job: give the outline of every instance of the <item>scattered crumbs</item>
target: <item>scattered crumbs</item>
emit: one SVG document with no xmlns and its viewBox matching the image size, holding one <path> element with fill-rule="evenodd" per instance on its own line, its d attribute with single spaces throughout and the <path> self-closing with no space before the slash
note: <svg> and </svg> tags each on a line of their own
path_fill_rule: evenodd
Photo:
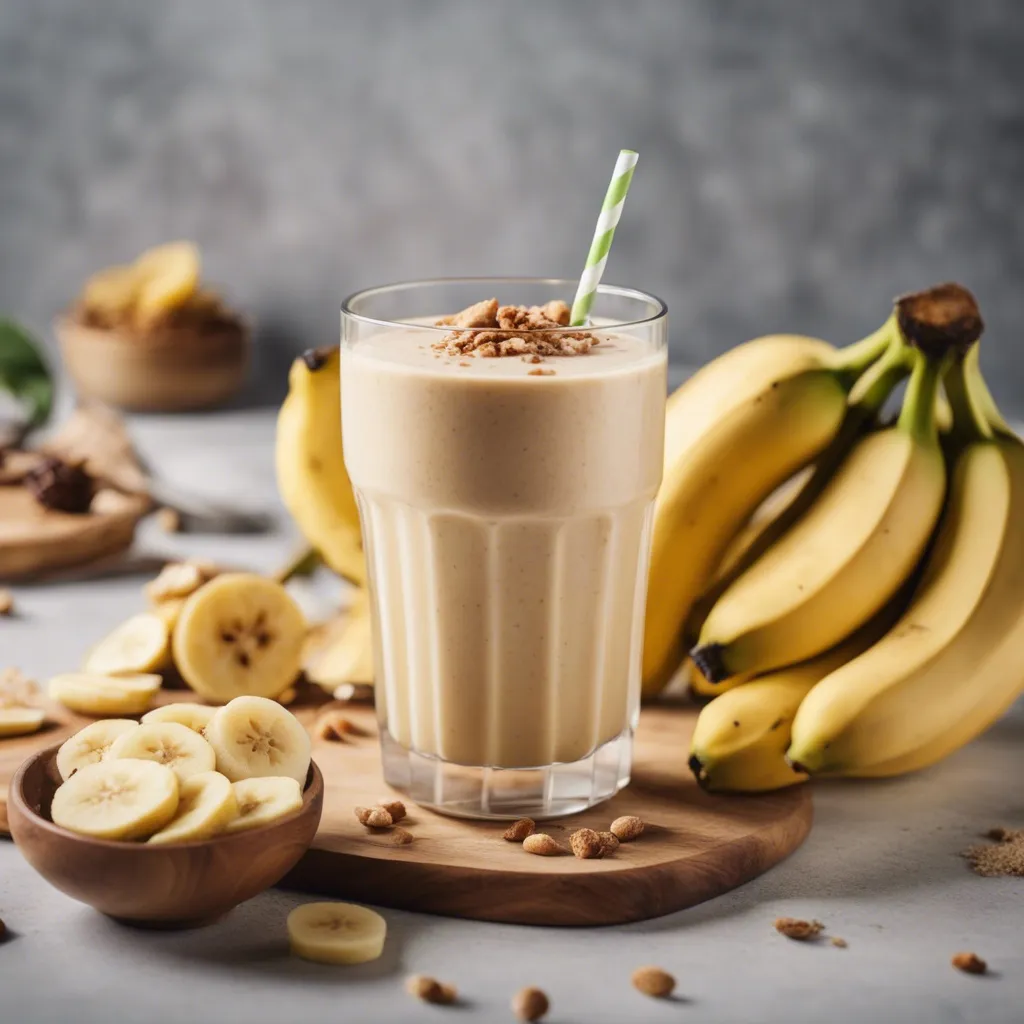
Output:
<svg viewBox="0 0 1024 1024">
<path fill-rule="evenodd" d="M 987 973 L 987 963 L 972 952 L 961 952 L 954 955 L 951 960 L 952 966 L 965 973 L 979 975 Z"/>
<path fill-rule="evenodd" d="M 992 844 L 981 844 L 972 846 L 962 853 L 972 870 L 978 875 L 984 877 L 996 877 L 1009 876 L 1024 877 L 1024 829 L 1010 829 L 1003 827 L 989 829 L 985 834 L 986 838 L 993 840 Z"/>
<path fill-rule="evenodd" d="M 799 941 L 816 940 L 824 929 L 824 925 L 816 920 L 809 921 L 786 917 L 777 918 L 773 926 L 779 933 L 791 939 Z"/>
<path fill-rule="evenodd" d="M 470 367 L 472 364 L 467 360 L 460 360 L 458 364 L 461 367 Z"/>
<path fill-rule="evenodd" d="M 552 369 L 536 368 L 528 371 L 528 375 L 533 376 L 550 376 L 555 375 L 556 371 Z"/>
<path fill-rule="evenodd" d="M 832 946 L 845 949 L 849 946 L 846 940 L 840 937 L 832 937 L 830 941 Z"/>
</svg>

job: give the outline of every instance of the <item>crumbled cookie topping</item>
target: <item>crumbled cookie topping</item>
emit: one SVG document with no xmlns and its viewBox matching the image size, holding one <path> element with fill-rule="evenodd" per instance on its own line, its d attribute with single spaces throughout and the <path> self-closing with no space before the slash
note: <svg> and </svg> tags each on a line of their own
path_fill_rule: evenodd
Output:
<svg viewBox="0 0 1024 1024">
<path fill-rule="evenodd" d="M 476 303 L 459 313 L 439 319 L 436 325 L 456 328 L 432 345 L 435 352 L 455 356 L 473 355 L 483 357 L 520 356 L 532 362 L 539 362 L 542 357 L 583 355 L 600 341 L 588 331 L 563 331 L 570 321 L 570 307 L 562 300 L 554 300 L 542 306 L 499 305 L 496 297 Z"/>
</svg>

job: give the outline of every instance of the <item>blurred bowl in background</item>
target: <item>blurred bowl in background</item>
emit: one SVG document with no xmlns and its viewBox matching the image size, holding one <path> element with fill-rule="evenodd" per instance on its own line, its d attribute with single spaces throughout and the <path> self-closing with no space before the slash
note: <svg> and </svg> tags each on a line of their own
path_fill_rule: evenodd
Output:
<svg viewBox="0 0 1024 1024">
<path fill-rule="evenodd" d="M 139 333 L 129 328 L 98 329 L 64 315 L 54 323 L 62 359 L 80 397 L 97 399 L 125 410 L 156 412 L 179 412 L 204 409 L 221 405 L 237 393 L 244 382 L 249 361 L 250 333 L 246 324 L 228 319 L 197 325 L 189 322 L 164 324 L 159 331 Z"/>
</svg>

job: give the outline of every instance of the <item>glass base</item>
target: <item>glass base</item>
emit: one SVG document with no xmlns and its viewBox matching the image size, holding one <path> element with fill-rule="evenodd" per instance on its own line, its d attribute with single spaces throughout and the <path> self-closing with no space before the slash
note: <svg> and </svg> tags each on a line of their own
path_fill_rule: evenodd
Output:
<svg viewBox="0 0 1024 1024">
<path fill-rule="evenodd" d="M 538 768 L 503 768 L 463 766 L 409 750 L 400 744 L 384 729 L 381 739 L 384 776 L 387 783 L 419 805 L 450 816 L 478 819 L 503 820 L 525 817 L 541 820 L 575 814 L 609 799 L 629 783 L 632 759 L 633 731 L 628 729 L 581 760 Z"/>
</svg>

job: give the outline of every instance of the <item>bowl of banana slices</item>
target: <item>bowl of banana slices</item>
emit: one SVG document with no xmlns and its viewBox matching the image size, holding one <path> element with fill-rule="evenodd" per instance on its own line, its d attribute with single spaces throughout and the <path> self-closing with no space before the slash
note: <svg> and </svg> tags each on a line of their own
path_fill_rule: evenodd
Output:
<svg viewBox="0 0 1024 1024">
<path fill-rule="evenodd" d="M 31 757 L 20 767 L 11 783 L 7 812 L 12 836 L 28 862 L 53 886 L 113 918 L 139 926 L 181 928 L 205 924 L 279 881 L 299 860 L 313 841 L 322 815 L 323 777 L 312 760 L 310 736 L 294 715 L 274 700 L 244 695 L 219 708 L 187 703 L 163 706 L 140 719 L 99 719 L 60 744 Z"/>
</svg>

